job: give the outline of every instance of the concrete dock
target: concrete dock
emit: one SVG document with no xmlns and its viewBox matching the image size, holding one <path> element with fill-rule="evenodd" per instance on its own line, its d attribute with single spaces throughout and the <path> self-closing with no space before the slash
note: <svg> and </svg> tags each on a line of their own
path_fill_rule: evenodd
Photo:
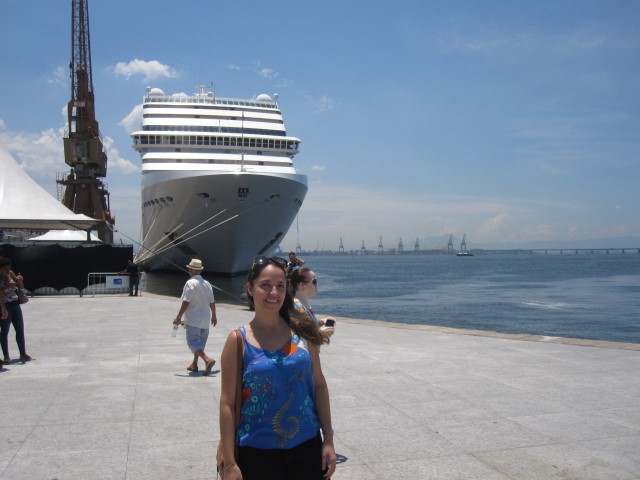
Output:
<svg viewBox="0 0 640 480">
<path fill-rule="evenodd" d="M 337 332 L 330 345 L 321 349 L 322 367 L 329 383 L 338 465 L 334 480 L 387 480 L 391 479 L 458 480 L 640 479 L 640 352 L 637 345 L 577 341 L 543 338 L 519 338 L 425 327 L 411 327 L 338 318 Z M 118 296 L 33 298 L 24 308 L 27 350 L 38 359 L 24 364 L 16 360 L 0 371 L 0 480 L 80 480 L 215 479 L 215 451 L 218 438 L 219 364 L 209 377 L 185 371 L 191 358 L 182 331 L 172 340 L 170 322 L 179 309 L 179 300 L 147 294 L 141 297 Z M 218 359 L 227 333 L 252 319 L 252 312 L 237 306 L 218 306 L 219 325 L 211 331 L 207 351 Z M 12 358 L 19 358 L 12 330 L 9 340 Z"/>
</svg>

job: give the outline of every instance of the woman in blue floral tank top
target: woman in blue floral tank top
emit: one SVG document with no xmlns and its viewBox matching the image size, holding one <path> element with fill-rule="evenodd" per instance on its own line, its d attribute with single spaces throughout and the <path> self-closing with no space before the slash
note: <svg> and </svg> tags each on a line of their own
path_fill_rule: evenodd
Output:
<svg viewBox="0 0 640 480">
<path fill-rule="evenodd" d="M 303 316 L 289 316 L 293 306 L 292 297 L 287 293 L 286 260 L 278 258 L 257 257 L 254 261 L 247 279 L 246 289 L 255 309 L 255 316 L 249 324 L 239 329 L 243 339 L 242 396 L 239 421 L 235 418 L 236 386 L 238 373 L 236 333 L 232 332 L 228 337 L 221 356 L 222 386 L 220 405 L 220 428 L 225 470 L 225 480 L 322 480 L 330 478 L 336 467 L 328 388 L 320 364 L 319 345 L 328 342 L 328 335 L 320 331 L 316 323 Z M 234 460 L 234 446 L 239 445 L 238 462 Z"/>
</svg>

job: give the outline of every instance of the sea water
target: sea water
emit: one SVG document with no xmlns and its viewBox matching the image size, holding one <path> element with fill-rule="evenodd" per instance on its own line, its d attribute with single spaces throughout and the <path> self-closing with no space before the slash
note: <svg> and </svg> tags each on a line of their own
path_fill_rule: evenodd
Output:
<svg viewBox="0 0 640 480">
<path fill-rule="evenodd" d="M 458 257 L 454 255 L 311 255 L 303 258 L 315 272 L 319 283 L 319 293 L 312 301 L 313 309 L 320 314 L 394 322 L 496 331 L 506 333 L 531 334 L 640 343 L 640 255 L 635 253 L 589 254 L 483 254 L 470 257 Z M 223 291 L 216 291 L 217 300 L 239 303 L 244 286 L 244 278 L 220 279 L 204 276 Z M 177 297 L 187 277 L 173 275 Z M 167 278 L 157 284 L 166 285 Z"/>
</svg>

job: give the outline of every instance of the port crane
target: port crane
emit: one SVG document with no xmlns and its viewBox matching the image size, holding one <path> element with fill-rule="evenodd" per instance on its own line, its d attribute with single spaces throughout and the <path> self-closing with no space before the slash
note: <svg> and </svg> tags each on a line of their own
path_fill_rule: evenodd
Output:
<svg viewBox="0 0 640 480">
<path fill-rule="evenodd" d="M 107 176 L 107 157 L 100 133 L 95 113 L 95 102 L 92 77 L 89 21 L 88 0 L 72 0 L 72 46 L 70 67 L 71 81 L 71 99 L 67 104 L 68 122 L 68 136 L 63 139 L 65 159 L 65 163 L 71 167 L 69 174 L 56 180 L 64 187 L 62 203 L 71 210 L 102 221 L 98 229 L 98 237 L 106 244 L 113 244 L 113 226 L 116 218 L 110 213 L 109 194 L 106 184 L 101 180 Z"/>
</svg>

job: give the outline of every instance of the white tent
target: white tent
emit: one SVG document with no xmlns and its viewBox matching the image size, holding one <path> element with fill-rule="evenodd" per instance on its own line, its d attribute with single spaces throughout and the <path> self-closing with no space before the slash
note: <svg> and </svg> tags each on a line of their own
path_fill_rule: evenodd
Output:
<svg viewBox="0 0 640 480">
<path fill-rule="evenodd" d="M 78 230 L 51 230 L 42 235 L 30 238 L 29 241 L 44 242 L 53 242 L 57 243 L 62 242 L 87 242 L 87 236 L 86 232 Z M 90 237 L 91 242 L 101 242 L 101 240 L 91 232 Z"/>
<path fill-rule="evenodd" d="M 15 161 L 4 145 L 0 141 L 0 228 L 58 230 L 71 228 L 83 230 L 89 230 L 101 222 L 84 215 L 74 213 L 59 202 L 35 182 L 29 176 Z"/>
</svg>

